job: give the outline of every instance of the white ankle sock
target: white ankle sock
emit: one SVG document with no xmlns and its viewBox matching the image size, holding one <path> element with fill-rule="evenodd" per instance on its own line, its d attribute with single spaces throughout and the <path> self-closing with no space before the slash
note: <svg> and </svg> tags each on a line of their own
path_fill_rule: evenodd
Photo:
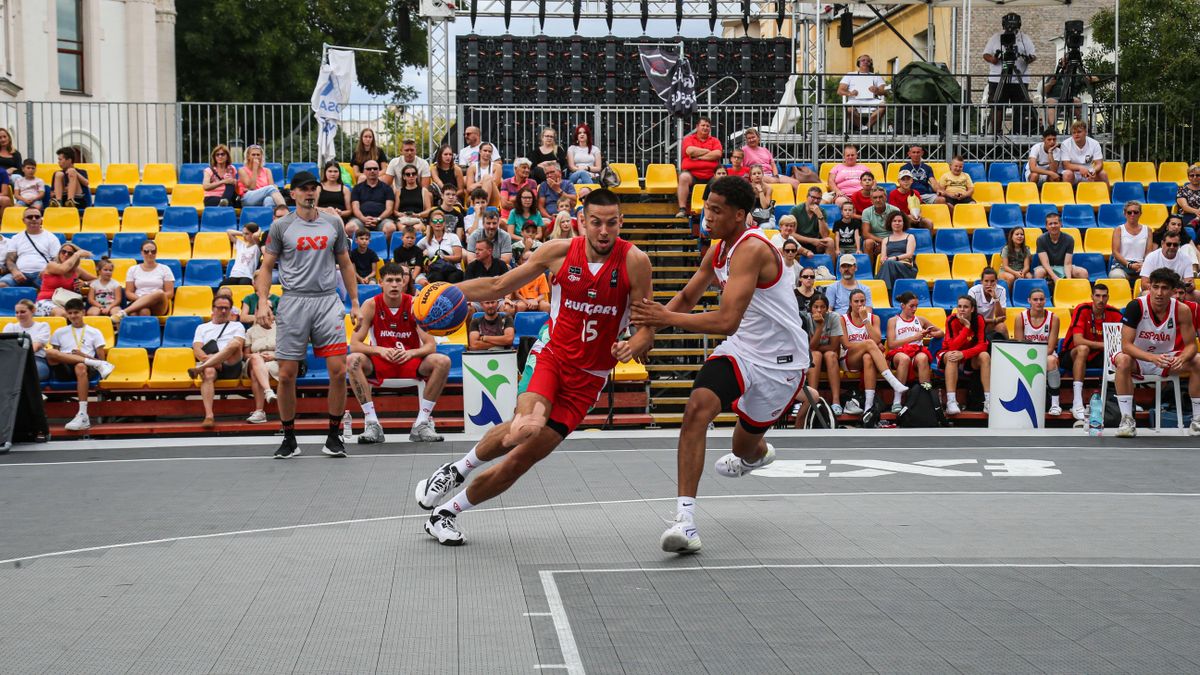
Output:
<svg viewBox="0 0 1200 675">
<path fill-rule="evenodd" d="M 421 398 L 419 405 L 420 405 L 419 412 L 414 425 L 419 425 L 429 420 L 436 404 L 436 401 L 431 401 Z"/>
<path fill-rule="evenodd" d="M 991 397 L 991 396 L 990 392 L 985 392 L 984 395 L 984 399 L 985 403 L 990 403 Z"/>
<path fill-rule="evenodd" d="M 88 415 L 88 401 L 81 401 L 78 403 L 79 409 L 78 413 L 82 415 Z"/>
<path fill-rule="evenodd" d="M 364 417 L 367 422 L 377 422 L 378 418 L 375 409 L 374 401 L 361 404 L 362 412 L 363 410 Z"/>
<path fill-rule="evenodd" d="M 446 511 L 452 514 L 456 514 L 467 511 L 475 506 L 467 497 L 467 490 L 465 488 L 453 498 L 444 503 L 435 509 L 435 513 Z"/>
<path fill-rule="evenodd" d="M 93 368 L 98 368 L 102 362 L 100 360 L 93 358 L 87 358 L 83 361 L 86 366 Z"/>
<path fill-rule="evenodd" d="M 956 392 L 949 392 L 949 390 L 946 394 L 946 400 L 947 404 L 952 403 L 957 403 L 957 399 Z"/>
<path fill-rule="evenodd" d="M 1116 398 L 1120 412 L 1123 417 L 1128 416 L 1132 417 L 1133 413 L 1133 395 L 1118 395 Z"/>
<path fill-rule="evenodd" d="M 694 510 L 696 502 L 695 497 L 689 497 L 681 496 L 677 498 L 677 515 L 685 516 L 685 520 L 689 522 L 694 522 Z"/>
<path fill-rule="evenodd" d="M 883 374 L 884 379 L 888 382 L 895 392 L 899 394 L 907 391 L 908 387 L 899 380 L 890 369 L 884 371 Z"/>
<path fill-rule="evenodd" d="M 1083 387 L 1083 382 L 1078 380 L 1073 382 L 1073 408 L 1079 408 L 1083 407 L 1082 395 Z"/>
<path fill-rule="evenodd" d="M 1058 394 L 1054 394 L 1050 396 L 1050 402 L 1052 407 L 1060 407 L 1060 398 Z"/>
<path fill-rule="evenodd" d="M 1192 412 L 1193 422 L 1200 418 L 1200 398 L 1196 397 L 1191 398 L 1192 408 Z"/>
<path fill-rule="evenodd" d="M 874 402 L 875 398 L 875 390 L 864 390 L 864 404 L 863 406 L 864 410 L 869 410 L 872 406 Z"/>
<path fill-rule="evenodd" d="M 475 446 L 461 459 L 454 463 L 454 467 L 459 473 L 464 478 L 468 476 L 470 472 L 482 465 L 485 462 L 479 458 L 476 451 L 478 446 Z"/>
</svg>

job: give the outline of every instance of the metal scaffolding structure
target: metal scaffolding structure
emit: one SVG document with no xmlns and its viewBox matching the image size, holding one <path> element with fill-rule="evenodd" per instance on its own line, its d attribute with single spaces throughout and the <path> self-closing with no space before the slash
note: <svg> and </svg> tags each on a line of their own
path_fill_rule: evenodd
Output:
<svg viewBox="0 0 1200 675">
<path fill-rule="evenodd" d="M 426 18 L 428 52 L 427 57 L 428 93 L 430 105 L 430 113 L 428 141 L 428 153 L 431 157 L 438 145 L 449 131 L 454 115 L 452 96 L 450 31 L 450 21 L 444 18 L 431 16 Z"/>
</svg>

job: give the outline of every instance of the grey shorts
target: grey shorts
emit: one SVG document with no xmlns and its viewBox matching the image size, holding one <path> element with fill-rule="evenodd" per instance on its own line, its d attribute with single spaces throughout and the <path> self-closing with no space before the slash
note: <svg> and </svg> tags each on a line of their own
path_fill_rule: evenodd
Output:
<svg viewBox="0 0 1200 675">
<path fill-rule="evenodd" d="M 324 358 L 347 354 L 344 304 L 334 292 L 324 296 L 307 296 L 285 293 L 279 301 L 276 313 L 277 336 L 276 341 L 276 359 L 303 361 L 307 354 L 307 347 L 311 342 L 316 356 Z"/>
</svg>

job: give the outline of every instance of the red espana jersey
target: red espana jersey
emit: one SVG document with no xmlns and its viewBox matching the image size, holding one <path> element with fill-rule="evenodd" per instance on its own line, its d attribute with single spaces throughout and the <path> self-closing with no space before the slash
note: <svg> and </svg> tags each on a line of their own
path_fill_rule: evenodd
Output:
<svg viewBox="0 0 1200 675">
<path fill-rule="evenodd" d="M 395 348 L 399 343 L 407 350 L 419 349 L 422 345 L 422 341 L 417 331 L 416 323 L 411 312 L 413 296 L 403 293 L 399 307 L 389 309 L 382 294 L 374 297 L 375 307 L 371 327 L 373 345 L 385 348 Z"/>
<path fill-rule="evenodd" d="M 569 363 L 604 378 L 617 362 L 611 355 L 611 348 L 628 323 L 631 286 L 626 268 L 626 257 L 631 244 L 625 240 L 618 238 L 606 260 L 594 274 L 590 271 L 585 251 L 586 237 L 574 237 L 560 269 L 552 279 L 549 341 L 546 346 L 564 363 Z"/>
</svg>

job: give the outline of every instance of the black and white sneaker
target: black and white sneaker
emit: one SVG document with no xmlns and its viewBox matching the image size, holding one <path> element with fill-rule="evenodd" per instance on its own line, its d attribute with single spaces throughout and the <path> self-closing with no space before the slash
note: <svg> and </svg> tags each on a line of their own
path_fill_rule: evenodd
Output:
<svg viewBox="0 0 1200 675">
<path fill-rule="evenodd" d="M 447 546 L 461 546 L 465 541 L 464 537 L 457 527 L 455 515 L 446 510 L 432 515 L 424 524 L 425 531 L 442 545 Z"/>
<path fill-rule="evenodd" d="M 301 451 L 296 441 L 285 437 L 278 449 L 274 453 L 273 458 L 278 459 L 285 459 L 295 457 L 300 455 Z"/>
<path fill-rule="evenodd" d="M 459 487 L 466 481 L 451 462 L 442 466 L 427 479 L 421 480 L 416 487 L 415 496 L 418 503 L 424 510 L 432 510 L 437 504 L 441 502 L 450 491 Z"/>
<path fill-rule="evenodd" d="M 325 455 L 333 457 L 343 458 L 347 456 L 344 443 L 340 436 L 335 435 L 328 435 L 322 450 Z"/>
</svg>

